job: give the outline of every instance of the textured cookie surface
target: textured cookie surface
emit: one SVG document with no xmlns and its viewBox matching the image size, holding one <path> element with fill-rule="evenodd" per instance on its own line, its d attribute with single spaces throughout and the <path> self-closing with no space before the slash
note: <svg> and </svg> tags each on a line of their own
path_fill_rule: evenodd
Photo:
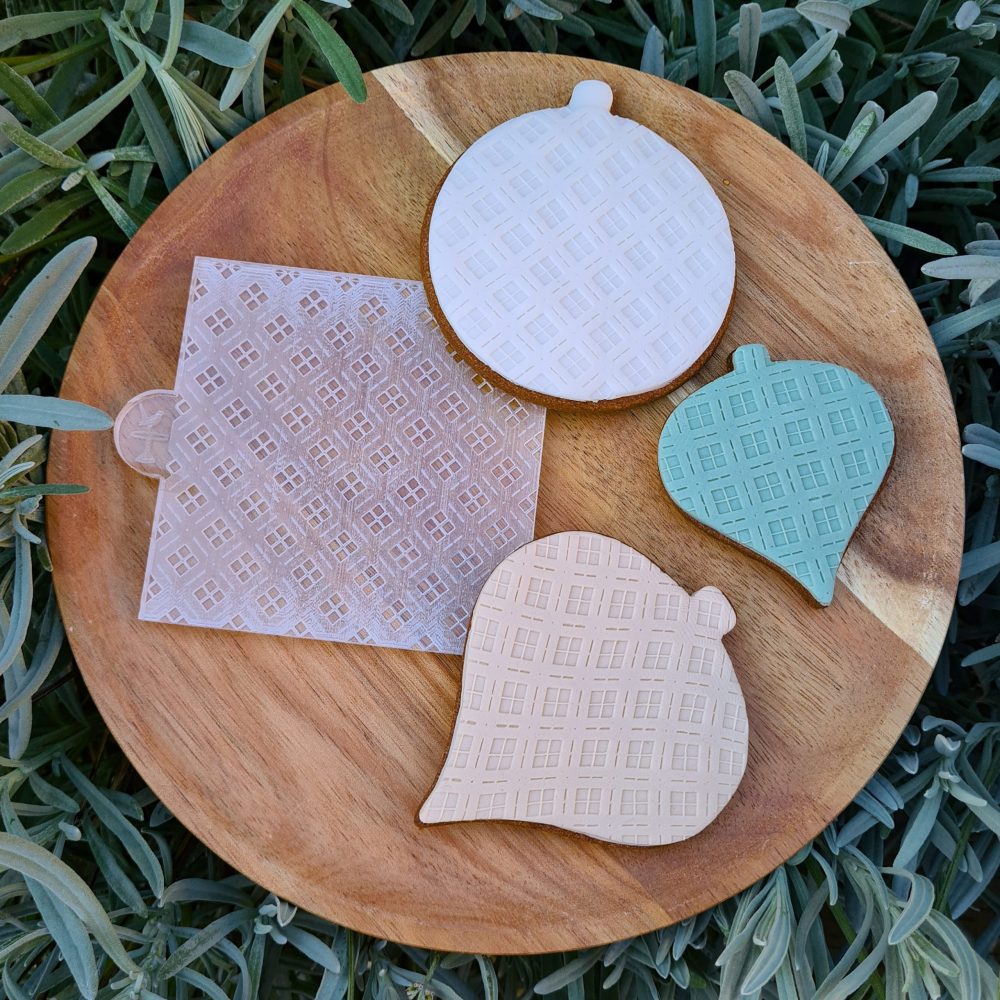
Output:
<svg viewBox="0 0 1000 1000">
<path fill-rule="evenodd" d="M 427 231 L 427 264 L 433 295 L 441 315 L 461 345 L 484 366 L 514 386 L 540 396 L 578 403 L 622 399 L 652 393 L 679 382 L 703 360 L 726 322 L 735 284 L 734 248 L 725 209 L 704 176 L 682 153 L 643 125 L 609 113 L 611 91 L 603 84 L 592 81 L 579 84 L 569 105 L 525 114 L 489 131 L 461 156 L 445 179 L 432 210 Z"/>
<path fill-rule="evenodd" d="M 425 824 L 482 819 L 527 821 L 554 826 L 610 842 L 639 845 L 667 844 L 690 837 L 705 827 L 733 796 L 746 767 L 748 730 L 744 699 L 721 638 L 736 624 L 733 610 L 721 592 L 709 586 L 691 596 L 640 553 L 616 540 L 591 533 L 569 532 L 542 538 L 518 550 L 492 573 L 476 604 L 466 648 L 460 703 L 450 749 L 438 781 L 419 814 Z"/>
<path fill-rule="evenodd" d="M 664 484 L 672 499 L 691 517 L 765 558 L 796 578 L 822 606 L 832 601 L 836 572 L 848 543 L 885 477 L 895 447 L 892 421 L 877 391 L 851 371 L 835 365 L 812 361 L 772 362 L 762 345 L 740 347 L 733 355 L 733 371 L 691 395 L 674 410 L 664 427 L 659 446 L 659 467 Z"/>
</svg>

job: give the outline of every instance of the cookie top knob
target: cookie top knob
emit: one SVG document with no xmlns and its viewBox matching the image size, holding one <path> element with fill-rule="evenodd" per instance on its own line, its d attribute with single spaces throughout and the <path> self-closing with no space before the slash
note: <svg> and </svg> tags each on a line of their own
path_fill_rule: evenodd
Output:
<svg viewBox="0 0 1000 1000">
<path fill-rule="evenodd" d="M 452 346 L 487 378 L 526 399 L 561 408 L 618 408 L 659 396 L 687 379 L 709 356 L 727 321 L 735 285 L 735 253 L 724 205 L 696 166 L 664 138 L 637 122 L 611 113 L 613 93 L 602 80 L 578 82 L 566 106 L 533 111 L 505 122 L 482 136 L 457 160 L 442 184 L 425 225 L 425 277 L 431 306 Z"/>
<path fill-rule="evenodd" d="M 589 80 L 578 83 L 574 88 L 569 103 L 570 109 L 589 109 L 610 112 L 613 100 L 613 93 L 611 87 L 602 81 Z"/>
</svg>

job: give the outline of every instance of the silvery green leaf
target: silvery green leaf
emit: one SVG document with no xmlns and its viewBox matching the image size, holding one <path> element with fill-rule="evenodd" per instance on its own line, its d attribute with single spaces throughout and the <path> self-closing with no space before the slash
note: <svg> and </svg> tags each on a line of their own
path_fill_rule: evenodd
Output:
<svg viewBox="0 0 1000 1000">
<path fill-rule="evenodd" d="M 184 23 L 184 0 L 166 0 L 169 12 L 165 46 L 160 58 L 161 68 L 166 69 L 172 65 L 178 50 Z M 150 29 L 153 23 L 151 19 Z"/>
<path fill-rule="evenodd" d="M 924 124 L 936 105 L 937 97 L 932 92 L 921 93 L 902 108 L 891 115 L 879 126 L 865 136 L 836 179 L 835 188 L 840 191 L 869 167 L 896 150 Z"/>
<path fill-rule="evenodd" d="M 811 957 L 810 939 L 815 937 L 818 919 L 827 901 L 827 895 L 824 888 L 820 887 L 809 898 L 801 909 L 793 935 L 791 955 L 793 965 L 804 994 L 810 997 L 815 990 L 815 982 Z M 822 976 L 830 970 L 821 968 L 817 970 Z"/>
<path fill-rule="evenodd" d="M 830 152 L 830 146 L 829 141 L 823 140 L 819 145 L 813 163 L 813 168 L 820 176 L 824 176 L 829 158 Z"/>
<path fill-rule="evenodd" d="M 928 922 L 939 939 L 949 948 L 951 955 L 958 967 L 959 981 L 959 991 L 957 995 L 963 1000 L 979 1000 L 982 996 L 980 974 L 977 955 L 955 925 L 938 912 L 932 909 L 928 914 Z"/>
<path fill-rule="evenodd" d="M 777 125 L 772 112 L 763 94 L 753 81 L 738 71 L 731 70 L 724 73 L 724 81 L 739 109 L 743 115 L 776 138 L 778 134 Z"/>
<path fill-rule="evenodd" d="M 914 937 L 910 944 L 910 949 L 916 954 L 919 969 L 924 979 L 929 996 L 942 996 L 943 990 L 936 977 L 941 976 L 947 979 L 957 978 L 959 974 L 958 966 L 939 946 L 930 934 L 924 933 Z"/>
<path fill-rule="evenodd" d="M 36 771 L 28 774 L 28 781 L 33 793 L 42 802 L 70 815 L 74 815 L 79 812 L 80 806 L 76 801 L 62 791 L 43 779 Z M 55 624 L 62 630 L 57 613 L 54 617 Z"/>
<path fill-rule="evenodd" d="M 0 721 L 10 720 L 8 733 L 12 758 L 19 759 L 26 749 L 32 724 L 31 700 L 49 676 L 62 645 L 64 634 L 54 600 L 50 598 L 44 611 L 30 665 L 24 669 L 22 657 L 18 657 L 12 665 L 19 668 L 4 675 L 6 699 L 0 709 Z M 76 803 L 35 775 L 32 785 L 41 799 L 46 790 L 51 800 L 68 803 L 74 812 Z M 9 621 L 5 611 L 3 617 L 5 626 L 9 629 Z"/>
<path fill-rule="evenodd" d="M 191 936 L 165 960 L 159 970 L 159 975 L 163 978 L 168 979 L 174 976 L 212 948 L 221 940 L 238 928 L 248 926 L 252 920 L 252 914 L 244 909 L 225 914 Z"/>
<path fill-rule="evenodd" d="M 761 946 L 761 950 L 750 966 L 741 985 L 742 996 L 751 996 L 763 989 L 766 984 L 772 980 L 785 960 L 791 941 L 791 916 L 786 877 L 783 869 L 779 868 L 774 890 L 774 911 L 765 936 L 760 940 L 754 940 Z"/>
<path fill-rule="evenodd" d="M 1000 258 L 1000 240 L 994 239 L 985 239 L 969 242 L 965 247 L 966 252 L 970 254 L 985 255 Z"/>
<path fill-rule="evenodd" d="M 225 882 L 192 878 L 178 881 L 167 886 L 159 898 L 159 906 L 165 906 L 175 903 L 201 901 L 217 903 L 244 908 L 251 906 L 253 901 L 246 892 Z"/>
<path fill-rule="evenodd" d="M 147 908 L 138 889 L 126 873 L 108 844 L 93 825 L 88 823 L 84 826 L 86 842 L 92 853 L 99 869 L 107 881 L 109 889 L 127 906 L 135 913 L 146 916 Z"/>
<path fill-rule="evenodd" d="M 962 454 L 966 457 L 992 468 L 1000 469 L 1000 449 L 992 445 L 978 444 L 977 443 L 965 445 L 962 449 Z"/>
<path fill-rule="evenodd" d="M 13 543 L 14 551 L 14 566 L 10 612 L 0 601 L 0 627 L 2 631 L 2 642 L 0 646 L 0 673 L 6 673 L 16 659 L 23 664 L 20 650 L 24 643 L 30 622 L 33 585 L 31 565 L 30 541 L 19 532 Z M 24 747 L 19 747 L 17 751 L 11 750 L 11 757 L 16 760 L 20 757 Z"/>
<path fill-rule="evenodd" d="M 845 35 L 850 25 L 851 10 L 846 5 L 835 0 L 802 0 L 795 7 L 796 11 L 812 23 L 818 27 L 833 30 L 841 35 Z"/>
<path fill-rule="evenodd" d="M 0 91 L 7 94 L 16 108 L 37 128 L 47 129 L 58 124 L 59 117 L 46 99 L 40 94 L 26 77 L 16 71 L 4 62 L 0 62 Z"/>
<path fill-rule="evenodd" d="M 837 33 L 833 31 L 827 31 L 816 39 L 790 66 L 791 74 L 798 85 L 802 85 L 809 76 L 822 68 L 831 54 L 837 41 Z M 773 79 L 773 67 L 763 73 L 755 82 L 762 87 Z"/>
<path fill-rule="evenodd" d="M 179 982 L 188 984 L 198 990 L 199 994 L 209 1000 L 232 1000 L 223 990 L 209 978 L 194 970 L 188 968 L 180 970 L 175 977 Z"/>
<path fill-rule="evenodd" d="M 955 15 L 954 21 L 956 29 L 963 31 L 969 29 L 977 20 L 981 13 L 981 9 L 978 3 L 973 0 L 966 0 L 961 5 Z"/>
<path fill-rule="evenodd" d="M 865 224 L 875 235 L 930 253 L 945 254 L 956 254 L 955 248 L 937 238 L 910 227 L 867 216 L 859 216 Z"/>
<path fill-rule="evenodd" d="M 991 662 L 1000 658 L 1000 643 L 995 643 L 984 647 L 969 654 L 962 659 L 961 664 L 964 667 L 970 667 Z"/>
<path fill-rule="evenodd" d="M 219 133 L 232 137 L 252 124 L 249 119 L 231 109 L 223 110 L 219 108 L 218 102 L 175 68 L 171 68 L 167 73 L 199 115 L 201 120 Z"/>
<path fill-rule="evenodd" d="M 880 802 L 866 789 L 862 789 L 855 797 L 854 803 L 867 812 L 877 821 L 888 828 L 892 828 L 894 824 L 892 816 L 884 804 Z"/>
<path fill-rule="evenodd" d="M 111 163 L 130 162 L 155 162 L 155 158 L 150 147 L 146 145 L 121 147 L 96 153 L 89 157 L 86 162 L 86 168 L 92 171 L 97 171 Z"/>
<path fill-rule="evenodd" d="M 2 970 L 2 981 L 6 997 L 10 1000 L 34 1000 L 34 996 L 30 997 L 20 986 L 15 979 L 12 971 L 10 965 L 4 964 Z M 43 929 L 39 934 L 46 935 L 48 932 Z M 24 935 L 21 939 L 30 938 L 30 935 Z"/>
<path fill-rule="evenodd" d="M 0 420 L 33 426 L 69 430 L 103 430 L 111 427 L 113 422 L 103 411 L 88 405 L 64 399 L 29 395 L 25 396 L 2 394 L 0 398 Z"/>
<path fill-rule="evenodd" d="M 293 925 L 289 925 L 283 929 L 284 935 L 289 943 L 312 961 L 316 962 L 323 968 L 335 973 L 341 972 L 341 965 L 337 956 L 330 945 L 322 941 L 316 936 Z"/>
<path fill-rule="evenodd" d="M 140 84 L 146 68 L 140 63 L 124 79 L 76 113 L 41 133 L 37 138 L 58 151 L 65 151 L 90 132 L 114 110 Z M 21 150 L 3 157 L 0 161 L 0 185 L 32 168 L 33 158 Z"/>
<path fill-rule="evenodd" d="M 44 923 L 60 952 L 84 1000 L 95 1000 L 98 988 L 97 965 L 89 935 L 83 923 L 73 910 L 41 885 L 31 879 L 25 879 Z"/>
<path fill-rule="evenodd" d="M 986 114 L 1000 95 L 1000 79 L 995 77 L 988 82 L 978 98 L 971 104 L 954 115 L 940 127 L 936 134 L 923 144 L 923 155 L 925 159 L 931 160 L 967 128 Z"/>
<path fill-rule="evenodd" d="M 414 21 L 413 14 L 402 0 L 372 0 L 375 4 L 405 25 L 413 25 Z M 478 25 L 482 25 L 485 20 L 486 9 L 485 3 L 473 0 L 472 9 Z"/>
<path fill-rule="evenodd" d="M 108 916 L 92 891 L 76 873 L 57 857 L 29 840 L 7 833 L 0 833 L 0 867 L 18 872 L 24 877 L 32 879 L 69 907 L 89 931 L 116 965 L 125 972 L 138 974 L 139 970 L 126 953 Z"/>
<path fill-rule="evenodd" d="M 602 956 L 600 949 L 593 949 L 582 953 L 560 968 L 546 976 L 534 984 L 533 990 L 535 994 L 542 996 L 550 994 L 564 988 L 569 984 L 579 979 L 591 968 L 600 961 Z"/>
<path fill-rule="evenodd" d="M 64 757 L 61 765 L 66 774 L 90 805 L 107 830 L 118 840 L 146 879 L 155 896 L 159 897 L 164 892 L 164 881 L 162 869 L 155 855 L 141 835 L 122 814 L 118 807 L 79 770 L 69 759 Z"/>
<path fill-rule="evenodd" d="M 89 190 L 73 192 L 47 204 L 32 215 L 23 223 L 17 226 L 13 230 L 0 244 L 0 254 L 18 255 L 40 243 L 83 206 L 93 201 L 93 195 Z M 3 361 L 0 357 L 0 367 L 3 367 Z"/>
<path fill-rule="evenodd" d="M 984 142 L 966 156 L 965 163 L 968 165 L 981 165 L 988 164 L 995 161 L 1000 154 L 1000 138 L 988 142 Z"/>
<path fill-rule="evenodd" d="M 626 9 L 640 31 L 646 36 L 651 28 L 655 27 L 654 22 L 642 7 L 638 0 L 623 0 Z M 559 21 L 562 19 L 562 11 L 556 8 L 560 15 Z"/>
<path fill-rule="evenodd" d="M 114 221 L 126 236 L 130 239 L 139 230 L 136 222 L 114 198 L 108 190 L 105 184 L 93 173 L 89 172 L 86 178 L 90 187 L 97 195 L 103 206 Z"/>
<path fill-rule="evenodd" d="M 695 934 L 696 921 L 693 917 L 676 925 L 672 928 L 674 932 L 672 942 L 669 942 L 670 952 L 670 957 L 675 961 L 679 960 Z"/>
<path fill-rule="evenodd" d="M 921 269 L 923 273 L 931 277 L 953 280 L 972 280 L 982 278 L 991 281 L 1000 280 L 1000 257 L 985 255 L 964 255 L 942 260 L 931 261 L 923 265 Z"/>
<path fill-rule="evenodd" d="M 20 125 L 20 123 L 15 115 L 4 105 L 0 103 L 0 123 L 12 125 Z M 2 133 L 0 133 L 0 155 L 5 154 L 16 147 L 11 139 Z"/>
<path fill-rule="evenodd" d="M 155 77 L 165 98 L 189 165 L 193 168 L 200 164 L 211 152 L 206 120 L 188 99 L 169 73 L 158 65 L 154 70 Z"/>
<path fill-rule="evenodd" d="M 664 39 L 658 28 L 651 24 L 647 32 L 640 63 L 640 70 L 662 78 L 664 71 Z"/>
<path fill-rule="evenodd" d="M 900 868 L 886 868 L 885 874 L 910 881 L 910 891 L 906 902 L 888 935 L 888 945 L 897 946 L 918 929 L 928 916 L 934 901 L 934 885 L 928 878 Z"/>
<path fill-rule="evenodd" d="M 757 2 L 743 3 L 739 9 L 738 39 L 739 71 L 749 78 L 753 78 L 757 57 L 761 32 L 762 16 L 761 8 Z"/>
<path fill-rule="evenodd" d="M 241 92 L 243 112 L 251 120 L 261 120 L 266 114 L 264 89 L 265 55 L 263 54 L 252 64 L 249 74 Z M 308 42 L 315 47 L 315 43 L 309 35 Z"/>
<path fill-rule="evenodd" d="M 333 27 L 311 8 L 305 0 L 292 0 L 297 14 L 303 21 L 338 79 L 352 99 L 360 104 L 367 99 L 367 88 L 360 67 L 354 54 Z"/>
<path fill-rule="evenodd" d="M 802 160 L 807 158 L 807 144 L 803 114 L 796 84 L 788 65 L 780 55 L 774 64 L 774 79 L 783 119 L 791 148 Z"/>
<path fill-rule="evenodd" d="M 517 4 L 508 3 L 505 12 L 505 16 L 514 20 L 521 13 L 525 13 L 543 20 L 561 21 L 562 13 L 541 0 L 517 0 Z M 516 8 L 516 13 L 511 7 Z"/>
<path fill-rule="evenodd" d="M 751 958 L 753 939 L 759 924 L 763 918 L 771 901 L 770 887 L 774 876 L 772 875 L 742 896 L 727 937 L 725 946 L 716 960 L 716 965 L 723 969 L 723 984 L 728 983 L 729 990 L 735 996 L 742 981 L 745 969 Z"/>
<path fill-rule="evenodd" d="M 949 789 L 950 793 L 961 801 L 965 802 L 978 819 L 997 836 L 1000 837 L 1000 810 L 991 803 L 983 801 L 980 797 L 971 792 L 963 783 L 955 783 Z"/>
<path fill-rule="evenodd" d="M 617 964 L 619 959 L 627 952 L 630 947 L 632 942 L 628 939 L 624 939 L 610 944 L 605 949 L 602 958 L 602 964 L 607 967 Z"/>
<path fill-rule="evenodd" d="M 481 955 L 477 955 L 476 960 L 479 968 L 483 989 L 483 1000 L 499 1000 L 500 995 L 497 975 L 493 963 L 488 957 Z"/>
<path fill-rule="evenodd" d="M 172 189 L 184 178 L 186 171 L 179 149 L 164 122 L 144 83 L 140 82 L 136 87 L 132 95 L 132 101 L 137 116 L 141 124 L 146 141 L 153 152 L 167 188 Z M 112 49 L 121 67 L 126 72 L 132 64 L 132 57 L 116 38 L 111 36 Z"/>
<path fill-rule="evenodd" d="M 932 788 L 932 794 L 926 795 L 920 800 L 916 810 L 911 816 L 904 831 L 902 839 L 893 863 L 894 868 L 905 868 L 911 865 L 923 848 L 936 821 L 942 800 L 941 788 L 935 784 Z"/>
<path fill-rule="evenodd" d="M 25 41 L 46 36 L 99 19 L 101 11 L 94 9 L 83 10 L 51 11 L 10 16 L 0 19 L 0 52 Z"/>
<path fill-rule="evenodd" d="M 7 387 L 49 325 L 92 257 L 96 247 L 96 240 L 88 237 L 74 242 L 59 252 L 24 290 L 0 326 L 0 392 Z"/>
<path fill-rule="evenodd" d="M 698 88 L 701 93 L 710 95 L 714 84 L 716 61 L 716 47 L 717 41 L 714 0 L 693 0 L 693 19 L 698 71 Z"/>
<path fill-rule="evenodd" d="M 256 59 L 256 49 L 248 42 L 200 21 L 184 19 L 181 23 L 177 44 L 181 48 L 201 56 L 220 66 L 236 69 L 248 67 Z M 150 31 L 156 37 L 166 40 L 169 36 L 171 20 L 164 14 L 158 13 L 153 15 Z M 164 58 L 165 67 L 171 63 Z"/>
<path fill-rule="evenodd" d="M 283 899 L 276 897 L 276 904 L 275 916 L 279 927 L 284 928 L 291 924 L 297 913 L 297 907 Z"/>
<path fill-rule="evenodd" d="M 247 42 L 255 52 L 255 58 L 250 65 L 234 69 L 222 93 L 219 103 L 223 110 L 230 108 L 244 88 L 256 64 L 264 59 L 267 47 L 280 19 L 291 6 L 292 0 L 278 0 L 262 20 Z"/>
<path fill-rule="evenodd" d="M 945 317 L 930 324 L 930 330 L 935 343 L 939 347 L 958 337 L 1000 317 L 1000 302 L 990 302 L 975 306 L 950 316 Z"/>
<path fill-rule="evenodd" d="M 7 137 L 10 141 L 43 165 L 59 169 L 70 170 L 78 168 L 81 162 L 79 157 L 68 155 L 42 141 L 18 124 L 2 123 L 0 127 L 0 133 Z"/>
<path fill-rule="evenodd" d="M 842 959 L 816 991 L 813 1000 L 845 1000 L 857 996 L 882 962 L 887 949 L 887 931 L 884 931 L 871 947 L 869 952 L 861 962 L 852 966 L 856 954 L 851 951 L 864 939 L 860 931 Z M 842 973 L 848 968 L 852 970 L 845 975 Z"/>
<path fill-rule="evenodd" d="M 53 190 L 64 176 L 64 170 L 45 167 L 22 174 L 7 183 L 0 189 L 0 214 L 5 214 L 33 203 Z"/>
</svg>

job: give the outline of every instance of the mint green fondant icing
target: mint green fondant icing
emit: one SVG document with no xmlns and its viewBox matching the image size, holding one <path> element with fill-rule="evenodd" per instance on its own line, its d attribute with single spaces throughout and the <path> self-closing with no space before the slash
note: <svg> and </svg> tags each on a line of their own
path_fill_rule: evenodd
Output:
<svg viewBox="0 0 1000 1000">
<path fill-rule="evenodd" d="M 659 469 L 669 496 L 691 517 L 769 560 L 799 581 L 824 606 L 832 601 L 836 571 L 855 528 L 880 487 L 892 456 L 895 438 L 891 419 L 878 393 L 853 372 L 836 365 L 812 361 L 772 362 L 762 344 L 740 347 L 733 355 L 733 372 L 705 386 L 682 402 L 666 422 L 659 443 Z"/>
</svg>

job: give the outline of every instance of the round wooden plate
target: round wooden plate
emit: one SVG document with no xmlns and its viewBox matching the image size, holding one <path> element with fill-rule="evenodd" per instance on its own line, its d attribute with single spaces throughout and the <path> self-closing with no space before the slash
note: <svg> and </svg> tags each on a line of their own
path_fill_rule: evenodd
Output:
<svg viewBox="0 0 1000 1000">
<path fill-rule="evenodd" d="M 356 106 L 335 86 L 282 109 L 228 144 L 169 196 L 124 252 L 96 297 L 69 364 L 63 393 L 114 413 L 138 391 L 173 385 L 192 260 L 198 254 L 411 278 L 419 276 L 421 222 L 431 194 L 447 167 L 475 138 L 514 114 L 564 103 L 579 79 L 602 78 L 615 88 L 615 110 L 660 132 L 697 164 L 726 203 L 737 247 L 738 281 L 732 320 L 717 353 L 688 385 L 646 406 L 613 413 L 549 413 L 536 534 L 581 528 L 611 535 L 644 553 L 690 592 L 711 583 L 725 590 L 739 617 L 726 642 L 747 699 L 752 736 L 748 771 L 734 801 L 706 831 L 686 843 L 651 849 L 617 847 L 527 825 L 480 823 L 421 828 L 414 818 L 445 756 L 459 688 L 461 658 L 150 624 L 136 620 L 156 487 L 116 459 L 111 434 L 53 435 L 50 479 L 90 485 L 87 495 L 49 499 L 49 530 L 60 605 L 85 679 L 112 732 L 146 781 L 189 829 L 233 866 L 296 905 L 369 934 L 433 948 L 497 954 L 573 949 L 638 934 L 692 915 L 741 889 L 785 860 L 847 805 L 891 748 L 930 676 L 952 607 L 963 535 L 962 475 L 956 424 L 947 386 L 927 329 L 894 266 L 852 211 L 809 167 L 757 127 L 691 91 L 615 66 L 568 58 L 500 54 L 446 57 L 370 73 L 368 104 Z M 851 367 L 878 388 L 895 422 L 898 451 L 888 479 L 847 552 L 831 608 L 818 611 L 792 581 L 688 521 L 668 500 L 657 474 L 656 443 L 667 414 L 685 393 L 726 372 L 729 352 L 746 342 L 765 342 L 774 358 L 821 358 Z"/>
</svg>

